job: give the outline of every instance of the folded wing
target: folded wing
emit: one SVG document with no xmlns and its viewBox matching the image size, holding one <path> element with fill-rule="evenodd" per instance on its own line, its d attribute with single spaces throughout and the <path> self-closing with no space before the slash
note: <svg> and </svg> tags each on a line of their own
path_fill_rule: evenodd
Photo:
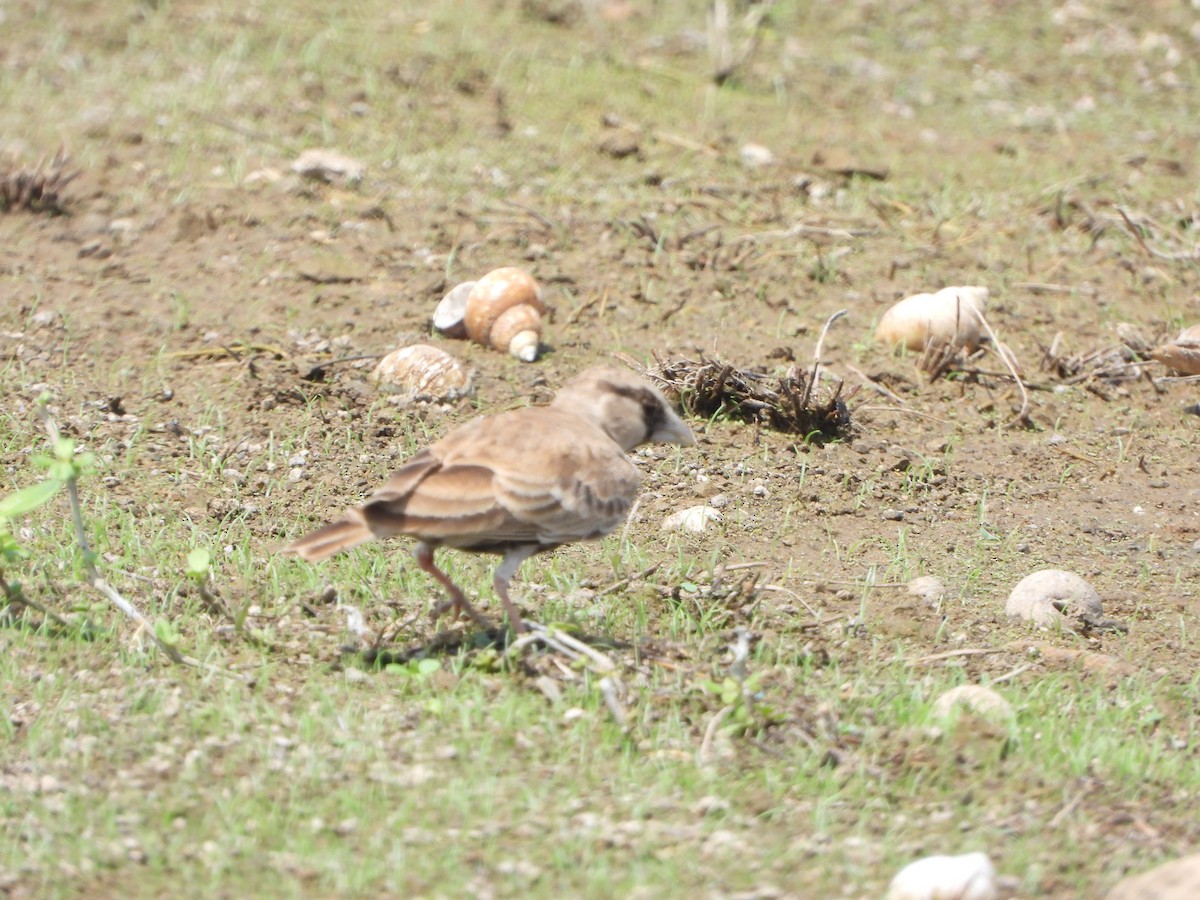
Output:
<svg viewBox="0 0 1200 900">
<path fill-rule="evenodd" d="M 551 546 L 568 541 L 598 537 L 614 529 L 627 515 L 640 483 L 640 475 L 617 445 L 598 429 L 569 415 L 542 407 L 511 412 L 489 419 L 484 429 L 480 419 L 461 428 L 405 464 L 365 504 L 362 512 L 369 529 L 379 537 L 405 533 L 435 544 L 474 549 L 501 548 L 512 544 L 533 543 Z"/>
</svg>

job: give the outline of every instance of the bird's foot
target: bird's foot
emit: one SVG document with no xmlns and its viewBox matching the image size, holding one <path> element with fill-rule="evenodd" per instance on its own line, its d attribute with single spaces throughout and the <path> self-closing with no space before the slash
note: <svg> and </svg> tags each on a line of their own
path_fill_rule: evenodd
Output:
<svg viewBox="0 0 1200 900">
<path fill-rule="evenodd" d="M 468 615 L 477 626 L 486 631 L 491 631 L 495 628 L 494 624 L 477 610 L 463 597 L 445 600 L 433 608 L 430 613 L 430 620 L 435 623 L 445 614 L 453 610 L 455 616 Z"/>
</svg>

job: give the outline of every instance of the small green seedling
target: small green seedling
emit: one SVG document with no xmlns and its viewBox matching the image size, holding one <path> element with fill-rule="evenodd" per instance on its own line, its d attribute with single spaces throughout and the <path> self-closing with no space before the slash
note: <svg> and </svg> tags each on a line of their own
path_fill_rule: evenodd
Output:
<svg viewBox="0 0 1200 900">
<path fill-rule="evenodd" d="M 238 636 L 257 646 L 269 646 L 269 642 L 262 634 L 248 630 L 245 625 L 251 604 L 248 599 L 237 612 L 233 613 L 211 587 L 212 569 L 212 558 L 209 549 L 198 547 L 189 552 L 186 558 L 186 576 L 195 586 L 202 600 L 210 612 L 229 620 L 233 625 Z"/>
<path fill-rule="evenodd" d="M 21 600 L 23 596 L 19 582 L 8 582 L 5 576 L 8 567 L 29 557 L 29 551 L 21 546 L 11 530 L 11 520 L 24 516 L 49 502 L 63 486 L 62 480 L 51 478 L 19 490 L 0 499 L 0 588 L 7 600 Z"/>
<path fill-rule="evenodd" d="M 764 701 L 761 689 L 762 673 L 757 671 L 740 680 L 733 675 L 726 676 L 722 681 L 706 680 L 698 684 L 703 693 L 715 695 L 728 711 L 723 728 L 727 731 L 738 736 L 759 731 L 777 720 L 775 710 Z"/>
</svg>

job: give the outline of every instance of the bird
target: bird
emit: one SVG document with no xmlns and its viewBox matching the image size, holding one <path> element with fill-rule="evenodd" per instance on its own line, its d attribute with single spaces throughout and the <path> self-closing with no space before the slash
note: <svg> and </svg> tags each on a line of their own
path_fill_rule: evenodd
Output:
<svg viewBox="0 0 1200 900">
<path fill-rule="evenodd" d="M 434 621 L 448 611 L 467 615 L 486 631 L 491 626 L 435 561 L 435 551 L 441 547 L 502 556 L 493 574 L 493 585 L 514 635 L 527 630 L 507 588 L 526 558 L 571 542 L 600 539 L 627 518 L 643 478 L 626 454 L 648 441 L 694 446 L 695 435 L 658 388 L 631 371 L 613 366 L 598 366 L 585 370 L 566 383 L 548 405 L 518 409 L 475 418 L 411 457 L 360 505 L 348 508 L 342 517 L 291 542 L 281 551 L 314 562 L 376 538 L 415 537 L 414 557 L 419 567 L 445 588 L 448 598 L 430 613 Z"/>
</svg>

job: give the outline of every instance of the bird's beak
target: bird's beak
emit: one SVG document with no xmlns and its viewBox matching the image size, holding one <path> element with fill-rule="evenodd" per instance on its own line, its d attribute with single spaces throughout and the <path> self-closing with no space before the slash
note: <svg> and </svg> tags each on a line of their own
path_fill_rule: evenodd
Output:
<svg viewBox="0 0 1200 900">
<path fill-rule="evenodd" d="M 677 444 L 683 446 L 693 446 L 697 443 L 694 436 L 688 425 L 673 411 L 668 411 L 667 416 L 656 430 L 649 437 L 650 442 L 660 442 Z"/>
</svg>

